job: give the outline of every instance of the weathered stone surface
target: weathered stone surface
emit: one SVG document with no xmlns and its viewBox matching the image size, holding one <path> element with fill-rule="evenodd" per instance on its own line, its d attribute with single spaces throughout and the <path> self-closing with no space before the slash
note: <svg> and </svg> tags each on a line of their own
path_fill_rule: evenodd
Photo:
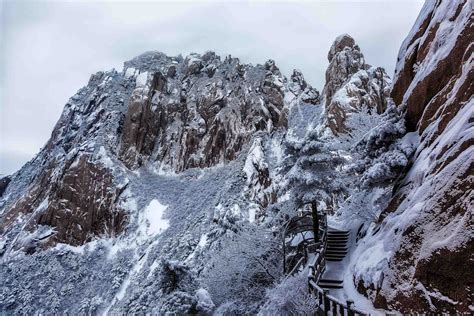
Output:
<svg viewBox="0 0 474 316">
<path fill-rule="evenodd" d="M 376 302 L 379 307 L 391 307 L 405 313 L 424 312 L 447 312 L 456 313 L 469 312 L 472 305 L 474 214 L 472 206 L 474 201 L 474 145 L 473 54 L 473 19 L 472 2 L 460 1 L 427 1 L 410 34 L 404 42 L 400 51 L 392 93 L 394 100 L 401 106 L 406 107 L 406 120 L 408 129 L 420 135 L 420 141 L 411 166 L 393 194 L 393 200 L 383 214 L 379 232 L 373 237 L 382 239 L 393 234 L 394 254 L 389 260 L 382 286 L 377 291 Z"/>
<path fill-rule="evenodd" d="M 284 103 L 284 78 L 273 61 L 269 61 L 263 66 L 242 65 L 237 58 L 227 57 L 223 62 L 215 53 L 209 52 L 202 56 L 195 54 L 187 57 L 181 62 L 168 68 L 176 67 L 177 72 L 166 78 L 158 72 L 150 72 L 144 85 L 136 87 L 130 99 L 128 109 L 126 113 L 121 141 L 120 156 L 123 162 L 130 168 L 134 169 L 148 162 L 177 171 L 198 167 L 208 167 L 233 160 L 255 131 L 271 131 L 277 128 L 285 128 L 287 124 L 287 110 Z M 308 99 L 317 99 L 317 93 L 313 93 Z"/>
<path fill-rule="evenodd" d="M 10 183 L 11 179 L 11 178 L 7 176 L 0 179 L 0 197 L 1 197 L 7 188 L 8 184 Z"/>
<path fill-rule="evenodd" d="M 355 43 L 354 39 L 348 35 L 344 34 L 336 38 L 328 54 L 328 58 L 330 63 L 326 71 L 326 83 L 323 92 L 326 108 L 327 125 L 335 136 L 342 133 L 349 134 L 354 129 L 359 129 L 361 126 L 350 126 L 347 121 L 351 114 L 365 112 L 368 114 L 380 114 L 385 111 L 387 104 L 386 100 L 389 95 L 391 81 L 383 68 L 377 67 L 372 67 L 365 63 L 364 57 L 359 48 Z"/>
<path fill-rule="evenodd" d="M 48 196 L 48 206 L 36 215 L 34 220 L 36 224 L 49 226 L 54 228 L 55 232 L 51 239 L 52 241 L 66 243 L 72 245 L 80 245 L 91 240 L 96 236 L 103 236 L 114 237 L 121 233 L 125 225 L 125 214 L 116 208 L 116 201 L 125 188 L 116 185 L 112 176 L 106 168 L 89 160 L 89 156 L 81 156 L 65 171 L 61 180 L 55 187 Z"/>
<path fill-rule="evenodd" d="M 133 163 L 141 164 L 141 160 L 136 160 L 141 158 L 138 153 L 148 156 L 152 153 L 155 143 L 155 139 L 160 127 L 160 122 L 154 110 L 153 97 L 158 98 L 160 94 L 167 94 L 167 79 L 158 71 L 153 74 L 149 88 L 145 85 L 137 85 L 131 96 L 122 131 L 122 141 L 120 154 L 129 168 L 133 167 Z"/>
<path fill-rule="evenodd" d="M 0 232 L 6 233 L 11 229 L 20 216 L 31 214 L 32 218 L 27 223 L 24 228 L 33 232 L 41 225 L 48 226 L 54 230 L 42 244 L 42 247 L 49 247 L 59 242 L 74 245 L 80 245 L 98 236 L 115 236 L 122 232 L 126 222 L 126 214 L 115 206 L 119 197 L 125 186 L 117 186 L 112 175 L 108 169 L 100 163 L 94 162 L 88 154 L 76 157 L 74 161 L 67 162 L 62 170 L 55 170 L 57 162 L 53 162 L 43 170 L 37 179 L 29 188 L 27 194 L 20 199 L 1 216 Z M 22 244 L 11 244 L 12 248 L 22 247 Z M 30 247 L 29 252 L 34 250 Z"/>
<path fill-rule="evenodd" d="M 13 176 L 8 189 L 8 198 L 0 199 L 0 231 L 8 251 L 23 249 L 29 253 L 61 243 L 81 245 L 95 238 L 117 236 L 130 224 L 129 219 L 135 215 L 121 209 L 121 196 L 129 171 L 146 164 L 152 168 L 168 168 L 176 172 L 195 167 L 208 167 L 234 160 L 256 132 L 271 132 L 287 126 L 288 105 L 285 100 L 285 93 L 292 93 L 292 98 L 310 103 L 319 102 L 319 93 L 306 82 L 300 72 L 295 72 L 289 83 L 272 60 L 257 66 L 241 64 L 237 58 L 227 57 L 223 61 L 213 52 L 197 55 L 170 57 L 158 52 L 148 52 L 126 63 L 123 72 L 109 71 L 92 75 L 87 86 L 81 89 L 68 102 L 46 145 L 36 157 Z M 257 190 L 263 189 L 265 197 L 254 200 L 265 206 L 276 198 L 271 190 L 268 169 L 258 170 Z M 49 230 L 47 236 L 37 233 Z"/>
<path fill-rule="evenodd" d="M 113 162 L 101 161 L 106 152 L 115 153 L 118 140 L 116 135 L 122 115 L 119 110 L 123 103 L 123 98 L 129 89 L 128 81 L 115 71 L 100 72 L 92 76 L 87 86 L 79 90 L 68 102 L 46 145 L 35 158 L 13 175 L 8 190 L 8 196 L 0 198 L 0 230 L 7 249 L 18 249 L 24 246 L 22 240 L 36 240 L 38 231 L 48 228 L 54 231 L 42 240 L 41 247 L 50 247 L 58 242 L 79 245 L 96 237 L 117 235 L 125 226 L 125 215 L 115 207 L 118 184 L 111 166 Z M 29 253 L 41 245 L 34 243 L 28 246 Z"/>
<path fill-rule="evenodd" d="M 353 38 L 347 34 L 344 34 L 337 37 L 333 43 L 328 54 L 329 65 L 326 71 L 326 83 L 323 92 L 326 104 L 330 104 L 334 93 L 354 74 L 360 70 L 367 68 L 364 57 L 360 50 L 359 46 L 355 45 L 355 42 Z"/>
<path fill-rule="evenodd" d="M 440 107 L 467 102 L 471 98 L 473 90 L 473 76 L 472 69 L 462 70 L 472 64 L 474 32 L 472 5 L 469 9 L 469 1 L 453 1 L 449 4 L 444 1 L 434 4 L 426 5 L 409 37 L 403 43 L 399 54 L 391 96 L 397 104 L 405 104 L 407 108 L 407 127 L 413 131 L 419 126 L 421 133 L 435 119 L 435 115 Z M 440 26 L 443 19 L 449 22 L 453 29 Z M 455 81 L 462 80 L 462 87 L 454 87 Z M 444 114 L 452 117 L 456 114 L 450 111 Z M 464 71 L 467 80 L 460 78 Z M 448 33 L 450 38 L 445 38 Z"/>
<path fill-rule="evenodd" d="M 300 95 L 303 102 L 315 105 L 320 103 L 320 95 L 318 91 L 306 82 L 301 71 L 295 69 L 292 74 L 290 78 L 289 86 L 289 90 L 295 95 Z"/>
</svg>

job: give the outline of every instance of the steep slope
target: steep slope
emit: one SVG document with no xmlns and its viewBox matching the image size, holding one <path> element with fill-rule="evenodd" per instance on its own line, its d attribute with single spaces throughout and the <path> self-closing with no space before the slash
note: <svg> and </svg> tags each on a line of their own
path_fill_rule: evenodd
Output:
<svg viewBox="0 0 474 316">
<path fill-rule="evenodd" d="M 15 233 L 9 232 L 20 215 L 32 216 L 24 228 L 32 231 L 37 224 L 55 227 L 57 232 L 50 239 L 75 245 L 82 244 L 95 236 L 104 234 L 115 235 L 122 231 L 127 216 L 116 204 L 126 185 L 125 174 L 129 168 L 133 170 L 150 160 L 148 165 L 157 169 L 168 169 L 177 172 L 194 167 L 208 167 L 233 160 L 254 133 L 260 130 L 269 132 L 279 127 L 285 128 L 288 108 L 284 106 L 284 78 L 271 60 L 264 66 L 241 65 L 236 58 L 228 58 L 223 62 L 213 53 L 207 53 L 203 56 L 193 55 L 183 58 L 171 58 L 159 53 L 147 53 L 126 63 L 122 74 L 114 71 L 93 75 L 88 86 L 80 90 L 68 103 L 48 143 L 38 156 L 17 174 L 4 194 L 1 228 L 7 237 Z M 28 193 L 18 198 L 19 192 Z"/>
<path fill-rule="evenodd" d="M 474 276 L 472 267 L 474 249 L 473 194 L 473 141 L 474 137 L 473 64 L 473 47 L 474 38 L 472 1 L 427 1 L 410 33 L 400 49 L 392 92 L 393 99 L 401 108 L 406 109 L 406 128 L 412 132 L 405 138 L 419 139 L 419 144 L 408 168 L 396 185 L 391 202 L 379 218 L 379 223 L 370 228 L 359 250 L 359 261 L 356 266 L 355 278 L 360 290 L 367 293 L 379 307 L 389 307 L 405 312 L 447 311 L 452 312 L 468 312 L 473 310 L 472 289 Z"/>
<path fill-rule="evenodd" d="M 393 85 L 383 69 L 369 66 L 353 38 L 346 34 L 339 36 L 330 48 L 322 100 L 297 69 L 287 80 L 271 59 L 263 65 L 247 65 L 230 56 L 222 60 L 212 52 L 173 57 L 156 52 L 148 52 L 125 63 L 123 71 L 99 72 L 68 101 L 51 137 L 39 154 L 16 173 L 0 181 L 0 313 L 47 314 L 59 313 L 90 314 L 104 313 L 201 314 L 314 313 L 314 301 L 307 292 L 307 272 L 288 279 L 282 274 L 281 228 L 306 202 L 317 200 L 319 208 L 330 209 L 329 224 L 356 232 L 355 248 L 345 271 L 342 299 L 355 298 L 355 287 L 378 307 L 406 312 L 464 312 L 474 309 L 471 299 L 473 250 L 472 175 L 473 105 L 472 94 L 473 10 L 469 0 L 427 2 L 410 34 L 401 47 Z"/>
<path fill-rule="evenodd" d="M 2 196 L 0 200 L 0 276 L 1 280 L 0 313 L 70 313 L 127 312 L 184 313 L 207 312 L 221 305 L 227 310 L 255 311 L 265 294 L 265 289 L 281 275 L 280 263 L 271 224 L 272 217 L 265 212 L 265 207 L 276 200 L 272 179 L 281 156 L 281 139 L 288 125 L 288 116 L 292 108 L 301 106 L 314 107 L 319 101 L 319 93 L 309 85 L 298 70 L 287 80 L 272 61 L 256 66 L 241 64 L 237 58 L 228 57 L 223 61 L 212 52 L 181 57 L 171 57 L 152 51 L 125 63 L 123 71 L 100 72 L 92 76 L 87 86 L 81 89 L 68 101 L 49 141 L 36 157 L 2 184 Z M 244 255 L 238 245 L 252 245 L 252 253 Z M 253 296 L 246 295 L 244 289 L 252 289 Z M 225 281 L 222 268 L 231 279 Z M 236 256 L 241 260 L 225 261 Z"/>
</svg>

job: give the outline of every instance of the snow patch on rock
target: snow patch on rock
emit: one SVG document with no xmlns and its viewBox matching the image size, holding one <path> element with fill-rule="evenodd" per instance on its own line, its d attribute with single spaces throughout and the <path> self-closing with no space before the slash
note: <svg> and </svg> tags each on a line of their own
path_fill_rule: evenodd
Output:
<svg viewBox="0 0 474 316">
<path fill-rule="evenodd" d="M 143 216 L 141 222 L 140 231 L 144 232 L 148 236 L 154 236 L 163 232 L 169 227 L 169 220 L 164 218 L 164 214 L 168 206 L 161 204 L 157 199 L 153 199 L 143 211 Z"/>
</svg>

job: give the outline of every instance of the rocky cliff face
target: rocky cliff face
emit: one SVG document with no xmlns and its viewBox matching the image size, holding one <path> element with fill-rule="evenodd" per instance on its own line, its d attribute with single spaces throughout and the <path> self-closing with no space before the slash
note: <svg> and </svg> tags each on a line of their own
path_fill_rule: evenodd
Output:
<svg viewBox="0 0 474 316">
<path fill-rule="evenodd" d="M 329 65 L 326 71 L 326 83 L 323 92 L 326 109 L 327 124 L 333 134 L 350 134 L 361 129 L 360 125 L 355 117 L 349 122 L 351 117 L 361 113 L 365 116 L 373 114 L 380 114 L 384 112 L 387 106 L 387 97 L 389 97 L 391 81 L 383 68 L 377 67 L 373 67 L 365 63 L 364 57 L 359 47 L 351 36 L 343 34 L 336 39 L 330 49 L 328 55 Z M 373 125 L 371 124 L 364 129 L 369 129 Z"/>
<path fill-rule="evenodd" d="M 191 55 L 183 59 L 162 58 L 160 68 L 150 67 L 157 55 L 145 55 L 133 60 L 125 65 L 125 75 L 137 83 L 130 100 L 130 105 L 125 115 L 121 141 L 120 158 L 129 167 L 133 169 L 143 165 L 148 159 L 178 172 L 191 168 L 203 168 L 233 160 L 250 138 L 257 130 L 270 132 L 277 128 L 286 128 L 287 110 L 283 100 L 285 92 L 284 79 L 273 61 L 269 61 L 263 66 L 253 66 L 241 64 L 238 59 L 229 57 L 222 61 L 213 52 L 202 55 Z M 298 87 L 303 90 L 306 82 L 302 81 Z"/>
<path fill-rule="evenodd" d="M 364 280 L 377 306 L 394 308 L 403 312 L 467 312 L 472 311 L 472 281 L 474 277 L 472 266 L 474 249 L 473 194 L 473 141 L 474 137 L 473 62 L 473 14 L 472 1 L 427 1 L 413 28 L 400 49 L 392 92 L 393 99 L 399 106 L 406 109 L 406 124 L 412 138 L 419 137 L 419 144 L 405 175 L 397 184 L 391 201 L 379 220 L 379 227 L 369 239 L 379 240 L 379 249 L 385 253 L 388 259 L 387 266 L 379 261 L 379 267 L 384 265 L 383 278 L 378 278 L 373 274 Z"/>
<path fill-rule="evenodd" d="M 39 311 L 50 313 L 65 311 L 80 313 L 139 311 L 183 313 L 206 312 L 215 308 L 208 292 L 219 305 L 236 299 L 248 307 L 263 299 L 265 286 L 271 283 L 251 258 L 226 264 L 222 262 L 234 248 L 235 239 L 248 242 L 244 236 L 253 236 L 259 225 L 268 225 L 267 206 L 278 199 L 272 177 L 281 158 L 279 140 L 288 128 L 288 116 L 294 106 L 318 107 L 320 94 L 306 82 L 301 72 L 295 70 L 289 79 L 285 78 L 271 59 L 263 65 L 247 65 L 230 56 L 222 60 L 212 52 L 173 57 L 152 51 L 126 62 L 123 71 L 98 72 L 68 101 L 50 139 L 38 155 L 15 174 L 1 180 L 0 219 L 0 269 L 1 279 L 0 312 L 33 313 Z M 245 291 L 222 291 L 221 273 L 213 265 L 236 271 L 248 264 L 248 281 L 259 277 L 260 283 L 228 282 L 239 286 L 254 287 L 257 294 L 251 301 L 243 296 Z M 275 270 L 269 275 L 278 275 L 280 261 L 270 254 L 273 248 L 256 241 L 253 245 Z M 30 290 L 23 286 L 37 277 L 32 275 L 43 275 Z M 262 240 L 270 238 L 265 237 L 266 228 L 261 228 Z"/>
<path fill-rule="evenodd" d="M 13 176 L 0 202 L 1 212 L 0 230 L 4 241 L 4 246 L 9 252 L 24 246 L 34 252 L 37 246 L 53 245 L 60 242 L 76 245 L 92 240 L 97 235 L 112 236 L 122 231 L 125 215 L 115 204 L 124 188 L 123 177 L 108 157 L 106 152 L 113 152 L 118 142 L 115 136 L 120 124 L 120 113 L 124 105 L 123 99 L 130 87 L 116 71 L 105 73 L 98 73 L 92 76 L 87 86 L 79 90 L 77 94 L 70 99 L 48 142 L 38 155 Z M 36 235 L 38 228 L 50 230 L 47 234 Z M 29 245 L 24 245 L 25 239 Z"/>
</svg>

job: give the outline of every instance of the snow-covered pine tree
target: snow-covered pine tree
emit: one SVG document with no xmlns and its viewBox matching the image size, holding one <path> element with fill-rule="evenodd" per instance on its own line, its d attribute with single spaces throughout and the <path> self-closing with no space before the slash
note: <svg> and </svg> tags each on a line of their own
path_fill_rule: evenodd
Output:
<svg viewBox="0 0 474 316">
<path fill-rule="evenodd" d="M 410 158 L 414 151 L 414 142 L 417 142 L 417 135 L 408 135 L 412 137 L 401 138 L 406 134 L 405 121 L 405 110 L 403 106 L 397 107 L 392 100 L 388 98 L 388 103 L 387 110 L 382 114 L 382 118 L 380 124 L 371 129 L 353 148 L 354 163 L 350 167 L 351 172 L 356 173 L 359 177 L 360 181 L 355 182 L 364 187 L 384 186 L 391 183 L 400 175 L 405 174 L 401 171 L 408 165 Z"/>
<path fill-rule="evenodd" d="M 292 195 L 295 199 L 297 205 L 301 207 L 308 203 L 316 202 L 318 207 L 325 208 L 329 207 L 334 208 L 336 203 L 337 197 L 344 193 L 345 187 L 342 166 L 346 161 L 334 144 L 325 140 L 319 131 L 315 129 L 308 133 L 302 141 L 296 141 L 288 140 L 286 143 L 286 156 L 285 167 L 288 171 L 286 175 L 289 185 L 292 189 Z"/>
</svg>

